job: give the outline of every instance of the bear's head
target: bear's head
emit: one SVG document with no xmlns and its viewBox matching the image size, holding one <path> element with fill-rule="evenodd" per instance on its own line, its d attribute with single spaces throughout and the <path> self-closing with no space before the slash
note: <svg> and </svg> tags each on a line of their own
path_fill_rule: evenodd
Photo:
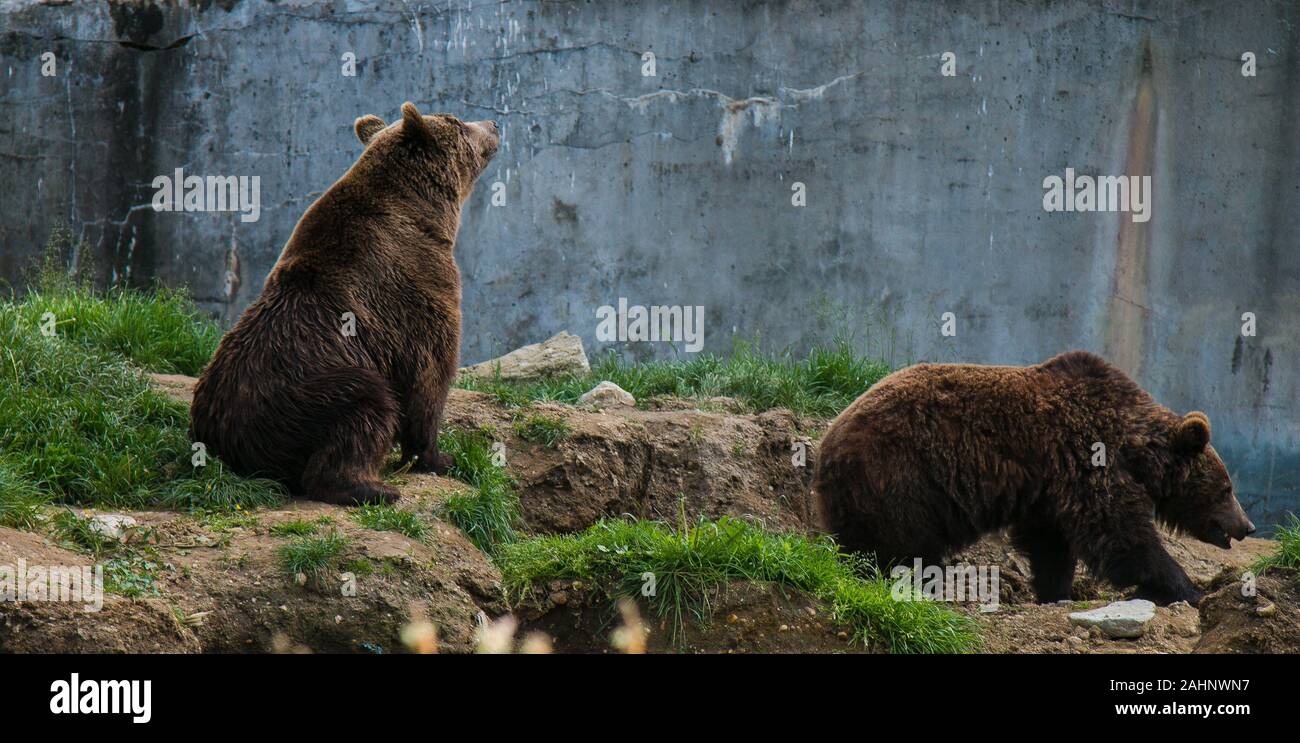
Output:
<svg viewBox="0 0 1300 743">
<path fill-rule="evenodd" d="M 398 166 L 418 180 L 431 182 L 438 192 L 453 191 L 461 204 L 467 199 L 476 180 L 495 154 L 499 145 L 499 131 L 495 121 L 466 122 L 448 114 L 422 115 L 413 103 L 407 102 L 402 105 L 402 119 L 389 126 L 379 116 L 367 115 L 356 119 L 354 126 L 357 137 L 367 147 L 362 159 L 381 160 L 387 170 Z"/>
<path fill-rule="evenodd" d="M 1237 501 L 1227 469 L 1210 443 L 1210 422 L 1203 412 L 1193 411 L 1176 422 L 1168 433 L 1170 460 L 1166 475 L 1163 497 L 1157 501 L 1158 516 L 1168 525 L 1190 534 L 1201 541 L 1227 549 L 1231 548 L 1231 539 L 1241 540 L 1254 531 L 1255 527 Z"/>
</svg>

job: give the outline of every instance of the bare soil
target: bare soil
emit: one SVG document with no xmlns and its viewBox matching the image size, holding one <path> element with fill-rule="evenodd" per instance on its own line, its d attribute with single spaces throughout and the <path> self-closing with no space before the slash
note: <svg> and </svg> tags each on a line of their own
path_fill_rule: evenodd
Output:
<svg viewBox="0 0 1300 743">
<path fill-rule="evenodd" d="M 15 652 L 400 652 L 400 630 L 415 618 L 425 618 L 437 625 L 439 646 L 446 651 L 472 651 L 480 611 L 491 617 L 505 612 L 497 568 L 454 527 L 437 521 L 423 543 L 397 533 L 362 529 L 343 508 L 299 500 L 280 509 L 256 512 L 256 524 L 219 528 L 189 515 L 159 511 L 125 512 L 139 522 L 138 533 L 148 541 L 139 545 L 158 567 L 153 585 L 155 597 L 130 599 L 108 594 L 102 612 L 85 613 L 78 604 L 48 602 L 0 603 L 0 651 Z M 314 522 L 325 516 L 331 523 L 320 526 L 321 534 L 337 529 L 350 543 L 328 574 L 303 584 L 283 568 L 277 553 L 290 539 L 271 533 L 276 524 L 298 519 Z M 30 565 L 89 565 L 90 558 L 59 546 L 38 535 L 0 528 L 0 564 L 14 564 L 20 556 Z M 355 595 L 345 595 L 345 574 L 354 571 Z"/>
</svg>

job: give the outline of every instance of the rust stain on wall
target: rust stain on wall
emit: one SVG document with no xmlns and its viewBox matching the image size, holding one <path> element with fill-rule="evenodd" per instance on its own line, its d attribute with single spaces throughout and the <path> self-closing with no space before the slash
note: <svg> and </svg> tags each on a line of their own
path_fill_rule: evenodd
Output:
<svg viewBox="0 0 1300 743">
<path fill-rule="evenodd" d="M 1152 208 L 1152 219 L 1145 222 L 1134 222 L 1127 213 L 1121 213 L 1116 243 L 1116 256 L 1104 343 L 1107 359 L 1132 376 L 1141 377 L 1150 311 L 1148 301 L 1150 229 L 1157 215 Z M 1154 84 L 1151 46 L 1148 38 L 1143 45 L 1143 61 L 1130 119 L 1124 171 L 1127 176 L 1148 176 L 1153 174 L 1158 122 L 1157 96 Z"/>
</svg>

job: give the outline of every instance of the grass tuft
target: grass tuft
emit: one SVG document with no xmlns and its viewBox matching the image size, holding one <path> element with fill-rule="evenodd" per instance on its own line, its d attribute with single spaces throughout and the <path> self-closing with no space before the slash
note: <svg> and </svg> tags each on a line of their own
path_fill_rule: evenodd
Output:
<svg viewBox="0 0 1300 743">
<path fill-rule="evenodd" d="M 1272 569 L 1300 570 L 1300 519 L 1294 514 L 1289 514 L 1289 521 L 1285 524 L 1279 525 L 1273 538 L 1279 543 L 1278 549 L 1275 553 L 1257 559 L 1251 566 L 1252 571 L 1261 575 Z"/>
<path fill-rule="evenodd" d="M 351 512 L 352 518 L 362 527 L 378 531 L 394 531 L 416 540 L 423 540 L 428 534 L 428 524 L 417 514 L 411 511 L 402 510 L 390 505 L 364 504 Z"/>
<path fill-rule="evenodd" d="M 274 480 L 257 478 L 243 478 L 227 470 L 221 461 L 213 458 L 204 467 L 195 469 L 190 475 L 176 480 L 163 490 L 156 500 L 158 505 L 177 510 L 228 510 L 279 506 L 287 500 L 288 494 L 283 485 Z"/>
<path fill-rule="evenodd" d="M 831 606 L 833 620 L 851 630 L 853 641 L 899 653 L 950 653 L 976 650 L 979 640 L 970 619 L 926 601 L 896 601 L 891 594 L 891 583 L 858 558 L 840 553 L 831 540 L 770 533 L 745 522 L 724 518 L 674 530 L 661 523 L 648 521 L 604 520 L 578 534 L 539 537 L 503 546 L 496 557 L 508 595 L 518 597 L 535 585 L 554 579 L 582 579 L 605 588 L 614 599 L 640 596 L 645 574 L 654 574 L 655 595 L 647 599 L 660 618 L 671 621 L 677 638 L 688 614 L 700 620 L 708 616 L 713 597 L 731 581 L 741 580 L 779 583 L 809 592 Z"/>
<path fill-rule="evenodd" d="M 487 431 L 465 431 L 445 428 L 439 437 L 439 450 L 453 455 L 454 463 L 447 475 L 474 486 L 475 492 L 467 495 L 456 495 L 447 499 L 442 508 L 444 517 L 463 531 L 478 548 L 488 555 L 495 555 L 500 548 L 517 540 L 516 526 L 520 518 L 520 506 L 513 480 L 496 458 L 491 437 Z"/>
<path fill-rule="evenodd" d="M 342 553 L 349 545 L 349 540 L 337 531 L 320 537 L 310 536 L 295 537 L 290 543 L 281 547 L 278 554 L 284 570 L 292 577 L 302 573 L 313 583 L 321 584 L 329 571 L 335 564 Z"/>
<path fill-rule="evenodd" d="M 563 418 L 538 414 L 533 414 L 519 417 L 513 424 L 514 431 L 521 439 L 553 448 L 557 447 L 560 441 L 568 437 L 571 431 L 567 422 Z"/>
</svg>

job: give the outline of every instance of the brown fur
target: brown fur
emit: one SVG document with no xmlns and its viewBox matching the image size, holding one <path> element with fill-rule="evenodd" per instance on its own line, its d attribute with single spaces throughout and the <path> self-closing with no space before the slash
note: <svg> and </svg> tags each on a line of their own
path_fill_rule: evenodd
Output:
<svg viewBox="0 0 1300 743">
<path fill-rule="evenodd" d="M 422 116 L 413 104 L 405 103 L 401 120 L 389 126 L 373 115 L 355 121 L 356 136 L 367 146 L 355 165 L 306 210 L 267 279 L 262 293 L 225 337 L 197 384 L 191 415 L 191 435 L 240 474 L 265 476 L 282 481 L 296 494 L 335 503 L 393 500 L 398 494 L 380 481 L 380 469 L 395 440 L 401 445 L 403 461 L 415 460 L 416 469 L 442 471 L 450 459 L 438 451 L 437 436 L 448 389 L 457 372 L 460 337 L 460 277 L 453 253 L 463 203 L 498 145 L 494 122 L 463 123 L 447 115 Z M 343 335 L 345 312 L 355 315 L 355 336 Z"/>
<path fill-rule="evenodd" d="M 1236 500 L 1226 468 L 1210 445 L 1209 418 L 1196 411 L 1181 417 L 1156 402 L 1123 373 L 1093 354 L 1076 350 L 1028 368 L 924 363 L 890 374 L 847 408 L 832 424 L 821 443 L 814 485 L 816 506 L 823 525 L 849 550 L 875 554 L 881 567 L 918 558 L 932 565 L 991 531 L 1011 526 L 1013 542 L 1030 558 L 1036 592 L 1042 602 L 1069 598 L 1077 559 L 1118 587 L 1138 586 L 1140 595 L 1162 603 L 1199 600 L 1201 594 L 1162 546 L 1153 519 L 1225 548 L 1255 529 Z M 1092 465 L 1094 441 L 1105 444 L 1106 467 Z"/>
</svg>

